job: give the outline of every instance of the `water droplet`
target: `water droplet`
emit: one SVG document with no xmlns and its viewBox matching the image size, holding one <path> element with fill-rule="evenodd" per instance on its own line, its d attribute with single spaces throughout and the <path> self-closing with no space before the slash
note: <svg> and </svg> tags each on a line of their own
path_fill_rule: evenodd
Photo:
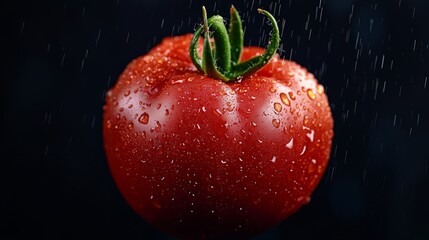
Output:
<svg viewBox="0 0 429 240">
<path fill-rule="evenodd" d="M 227 106 L 226 110 L 230 112 L 234 110 L 234 107 L 232 103 L 228 101 L 226 104 Z"/>
<path fill-rule="evenodd" d="M 280 93 L 280 96 L 281 100 L 285 105 L 290 106 L 290 102 L 286 94 L 284 93 Z"/>
<path fill-rule="evenodd" d="M 274 119 L 273 118 L 272 123 L 275 128 L 278 128 L 280 125 L 280 120 L 278 119 Z"/>
<path fill-rule="evenodd" d="M 293 137 L 286 145 L 287 148 L 292 149 L 293 145 L 293 139 L 294 141 Z"/>
<path fill-rule="evenodd" d="M 131 121 L 128 125 L 128 127 L 130 130 L 133 129 L 134 126 L 132 122 Z"/>
<path fill-rule="evenodd" d="M 124 95 L 125 96 L 129 96 L 131 92 L 129 90 L 125 92 Z"/>
<path fill-rule="evenodd" d="M 147 124 L 149 121 L 149 116 L 146 112 L 142 114 L 138 120 L 139 122 L 143 124 Z"/>
<path fill-rule="evenodd" d="M 111 122 L 112 121 L 108 120 L 106 122 L 106 126 L 109 130 L 111 127 Z"/>
<path fill-rule="evenodd" d="M 304 146 L 302 152 L 299 154 L 302 155 L 304 154 L 306 150 L 306 146 Z"/>
<path fill-rule="evenodd" d="M 121 107 L 119 110 L 121 112 L 125 111 L 123 110 L 125 109 Z"/>
<path fill-rule="evenodd" d="M 316 88 L 318 93 L 321 94 L 325 93 L 324 92 L 324 87 L 320 84 L 318 84 Z"/>
<path fill-rule="evenodd" d="M 133 106 L 133 104 L 130 104 L 128 107 L 130 110 Z"/>
<path fill-rule="evenodd" d="M 304 116 L 304 125 L 308 124 L 308 120 L 309 122 L 308 117 L 308 116 Z"/>
<path fill-rule="evenodd" d="M 153 95 L 158 93 L 159 91 L 159 89 L 155 87 L 154 88 L 150 88 L 149 90 L 149 94 Z"/>
<path fill-rule="evenodd" d="M 165 109 L 165 115 L 168 116 L 169 114 L 169 110 L 167 109 Z"/>
<path fill-rule="evenodd" d="M 272 163 L 273 161 L 273 164 L 276 160 L 276 156 L 273 156 L 271 160 Z"/>
<path fill-rule="evenodd" d="M 301 95 L 301 91 L 298 90 L 297 93 L 297 95 Z"/>
<path fill-rule="evenodd" d="M 289 132 L 293 133 L 294 131 L 294 126 L 292 125 L 290 125 L 289 130 Z"/>
<path fill-rule="evenodd" d="M 312 89 L 308 89 L 307 92 L 308 97 L 313 100 L 317 97 L 316 96 Z"/>
<path fill-rule="evenodd" d="M 221 160 L 221 161 L 222 164 L 226 164 L 228 162 L 225 160 Z"/>
<path fill-rule="evenodd" d="M 143 139 L 146 139 L 146 132 L 144 131 L 143 130 L 141 134 Z"/>
<path fill-rule="evenodd" d="M 204 105 L 202 108 L 203 113 L 204 112 L 206 112 L 206 109 Z"/>
<path fill-rule="evenodd" d="M 311 130 L 311 132 L 306 134 L 307 137 L 309 138 L 312 143 L 314 139 L 314 132 L 315 134 L 314 130 Z"/>
<path fill-rule="evenodd" d="M 161 130 L 161 125 L 159 121 L 157 121 L 156 124 L 155 130 L 156 132 L 160 132 Z"/>
<path fill-rule="evenodd" d="M 280 103 L 276 102 L 274 104 L 274 108 L 276 112 L 280 113 L 282 109 L 282 105 Z"/>
<path fill-rule="evenodd" d="M 174 80 L 170 82 L 174 85 L 175 84 L 183 83 L 185 81 L 182 79 L 178 79 L 180 80 Z"/>
<path fill-rule="evenodd" d="M 157 105 L 157 109 L 160 109 L 162 105 L 160 103 Z"/>
<path fill-rule="evenodd" d="M 293 93 L 294 92 L 289 92 L 288 94 L 291 100 L 295 100 L 296 98 Z"/>
<path fill-rule="evenodd" d="M 277 89 L 273 86 L 272 85 L 269 89 L 270 92 L 273 93 L 277 91 Z"/>
<path fill-rule="evenodd" d="M 220 117 L 222 114 L 221 110 L 217 109 L 213 110 L 213 113 L 218 116 Z"/>
</svg>

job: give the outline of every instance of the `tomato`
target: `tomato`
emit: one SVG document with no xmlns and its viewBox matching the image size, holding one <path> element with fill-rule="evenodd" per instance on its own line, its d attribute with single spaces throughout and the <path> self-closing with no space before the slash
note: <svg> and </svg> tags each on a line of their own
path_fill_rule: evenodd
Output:
<svg viewBox="0 0 429 240">
<path fill-rule="evenodd" d="M 258 233 L 280 222 L 310 201 L 310 196 L 322 177 L 329 159 L 333 134 L 333 121 L 327 97 L 324 90 L 311 73 L 294 62 L 283 60 L 276 54 L 262 69 L 228 83 L 203 74 L 193 65 L 188 50 L 193 35 L 188 34 L 165 39 L 148 53 L 132 61 L 120 76 L 116 84 L 107 94 L 103 122 L 104 143 L 110 169 L 117 186 L 131 207 L 148 222 L 172 235 L 185 238 L 230 236 L 245 237 Z M 265 49 L 257 47 L 245 47 L 241 56 L 242 61 L 264 54 Z M 201 52 L 203 42 L 200 38 L 197 43 Z"/>
</svg>

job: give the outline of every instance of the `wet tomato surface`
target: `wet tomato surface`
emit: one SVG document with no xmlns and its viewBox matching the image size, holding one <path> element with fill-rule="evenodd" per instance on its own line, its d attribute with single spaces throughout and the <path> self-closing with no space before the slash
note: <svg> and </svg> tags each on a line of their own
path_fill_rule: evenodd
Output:
<svg viewBox="0 0 429 240">
<path fill-rule="evenodd" d="M 110 169 L 118 188 L 132 208 L 149 223 L 173 235 L 186 238 L 193 237 L 233 236 L 243 237 L 258 233 L 280 222 L 310 201 L 311 194 L 321 179 L 328 162 L 333 134 L 333 121 L 325 90 L 306 69 L 293 62 L 280 59 L 278 54 L 261 70 L 230 83 L 210 78 L 199 72 L 190 60 L 188 49 L 192 34 L 165 39 L 147 54 L 132 61 L 119 78 L 116 85 L 108 92 L 104 109 L 103 127 L 104 143 Z M 264 49 L 253 47 L 244 48 L 242 58 L 247 59 L 263 53 Z"/>
</svg>

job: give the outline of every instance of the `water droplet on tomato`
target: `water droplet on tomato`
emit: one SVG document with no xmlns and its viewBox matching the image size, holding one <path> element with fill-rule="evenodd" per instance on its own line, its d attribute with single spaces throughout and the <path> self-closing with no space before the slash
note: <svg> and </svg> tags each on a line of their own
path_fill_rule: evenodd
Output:
<svg viewBox="0 0 429 240">
<path fill-rule="evenodd" d="M 168 116 L 169 114 L 169 110 L 167 109 L 165 109 L 165 115 Z"/>
<path fill-rule="evenodd" d="M 106 122 L 106 126 L 109 130 L 111 127 L 111 122 L 112 121 L 108 120 Z"/>
<path fill-rule="evenodd" d="M 304 146 L 302 152 L 299 154 L 302 155 L 304 154 L 306 150 L 306 146 Z"/>
<path fill-rule="evenodd" d="M 160 103 L 157 105 L 157 109 L 160 109 L 162 105 Z"/>
<path fill-rule="evenodd" d="M 125 96 L 129 96 L 131 92 L 129 90 L 125 92 L 124 95 Z"/>
<path fill-rule="evenodd" d="M 272 85 L 269 89 L 270 92 L 273 93 L 277 91 L 277 89 L 273 86 Z"/>
<path fill-rule="evenodd" d="M 301 127 L 304 129 L 302 130 L 310 130 L 310 133 L 307 133 L 306 135 L 310 140 L 312 143 L 314 139 L 314 132 L 315 134 L 314 130 L 311 129 L 305 126 Z"/>
<path fill-rule="evenodd" d="M 146 139 L 146 133 L 147 132 L 143 131 L 141 133 L 142 138 L 145 139 Z"/>
<path fill-rule="evenodd" d="M 155 94 L 159 92 L 159 89 L 155 87 L 154 88 L 150 88 L 149 90 L 149 94 L 151 94 L 151 95 Z"/>
<path fill-rule="evenodd" d="M 273 156 L 271 160 L 272 163 L 273 161 L 273 164 L 276 160 L 276 156 Z"/>
<path fill-rule="evenodd" d="M 219 117 L 223 114 L 222 113 L 221 110 L 217 109 L 213 110 L 213 113 Z"/>
<path fill-rule="evenodd" d="M 312 143 L 314 139 L 314 132 L 315 134 L 314 130 L 311 130 L 311 132 L 306 134 L 307 137 L 309 138 Z"/>
<path fill-rule="evenodd" d="M 294 131 L 294 126 L 292 125 L 290 125 L 289 130 L 290 133 L 293 133 Z"/>
<path fill-rule="evenodd" d="M 316 88 L 318 93 L 321 94 L 325 93 L 324 92 L 324 87 L 320 84 L 318 84 Z"/>
<path fill-rule="evenodd" d="M 317 97 L 316 96 L 312 89 L 308 89 L 307 92 L 308 97 L 313 100 Z"/>
<path fill-rule="evenodd" d="M 128 107 L 130 110 L 133 106 L 133 104 L 130 104 Z"/>
<path fill-rule="evenodd" d="M 178 79 L 180 80 L 174 80 L 170 82 L 174 85 L 175 84 L 179 84 L 184 82 L 184 80 L 182 79 Z"/>
<path fill-rule="evenodd" d="M 274 119 L 273 118 L 272 123 L 275 128 L 278 128 L 280 125 L 280 120 L 278 119 Z"/>
<path fill-rule="evenodd" d="M 130 130 L 133 129 L 134 125 L 131 121 L 128 125 L 128 127 Z"/>
<path fill-rule="evenodd" d="M 304 116 L 304 125 L 308 124 L 308 120 L 309 122 L 308 117 L 308 116 Z"/>
<path fill-rule="evenodd" d="M 232 103 L 228 101 L 226 104 L 227 106 L 226 110 L 230 112 L 233 111 L 234 107 Z"/>
<path fill-rule="evenodd" d="M 292 138 L 286 145 L 287 148 L 292 149 L 293 145 L 293 143 L 294 139 Z"/>
<path fill-rule="evenodd" d="M 157 121 L 156 124 L 155 130 L 156 132 L 160 132 L 161 130 L 161 125 L 159 121 Z"/>
<path fill-rule="evenodd" d="M 293 93 L 294 92 L 289 92 L 288 94 L 290 99 L 293 100 L 297 99 L 296 98 Z"/>
<path fill-rule="evenodd" d="M 274 104 L 274 108 L 276 112 L 280 113 L 282 109 L 282 105 L 280 103 L 276 102 Z"/>
<path fill-rule="evenodd" d="M 280 93 L 280 98 L 283 103 L 288 106 L 290 106 L 290 102 L 286 94 L 284 93 Z"/>
<path fill-rule="evenodd" d="M 121 112 L 125 111 L 123 110 L 125 109 L 121 107 L 119 110 Z"/>
<path fill-rule="evenodd" d="M 138 120 L 139 122 L 143 124 L 147 124 L 149 120 L 149 116 L 146 112 L 142 114 Z"/>
</svg>

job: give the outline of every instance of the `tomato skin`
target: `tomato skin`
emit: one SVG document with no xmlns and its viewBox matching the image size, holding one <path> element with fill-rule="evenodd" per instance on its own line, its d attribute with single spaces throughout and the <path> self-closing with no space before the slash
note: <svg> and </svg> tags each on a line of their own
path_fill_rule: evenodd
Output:
<svg viewBox="0 0 429 240">
<path fill-rule="evenodd" d="M 198 72 L 189 58 L 188 47 L 192 34 L 166 39 L 147 54 L 132 61 L 119 78 L 115 86 L 108 92 L 104 109 L 103 125 L 104 143 L 110 169 L 117 186 L 131 207 L 148 222 L 161 229 L 181 238 L 230 236 L 246 237 L 260 232 L 280 222 L 309 202 L 311 194 L 319 182 L 328 163 L 333 135 L 333 119 L 326 95 L 314 76 L 298 64 L 275 57 L 261 70 L 234 83 L 225 83 L 219 80 L 209 78 Z M 247 59 L 264 52 L 260 47 L 244 48 L 243 59 Z"/>
</svg>

